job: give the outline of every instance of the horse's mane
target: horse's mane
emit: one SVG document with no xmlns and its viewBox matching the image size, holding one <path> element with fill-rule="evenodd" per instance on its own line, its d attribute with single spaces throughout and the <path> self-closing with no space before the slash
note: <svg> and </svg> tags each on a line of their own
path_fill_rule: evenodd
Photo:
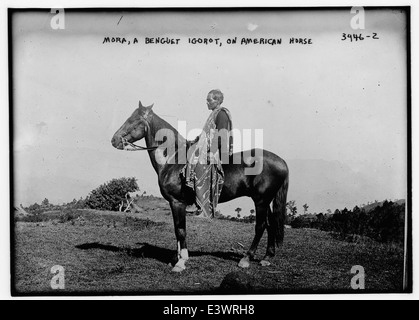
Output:
<svg viewBox="0 0 419 320">
<path fill-rule="evenodd" d="M 160 117 L 155 113 L 153 111 L 153 121 L 151 121 L 150 125 L 150 129 L 153 135 L 154 135 L 161 129 L 168 129 L 172 131 L 174 133 L 175 137 L 175 141 L 176 151 L 179 143 L 184 144 L 186 144 L 186 139 L 169 123 Z"/>
</svg>

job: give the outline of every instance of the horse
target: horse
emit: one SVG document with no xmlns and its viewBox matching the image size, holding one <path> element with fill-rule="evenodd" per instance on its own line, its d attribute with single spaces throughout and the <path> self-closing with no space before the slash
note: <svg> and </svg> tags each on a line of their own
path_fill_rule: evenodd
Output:
<svg viewBox="0 0 419 320">
<path fill-rule="evenodd" d="M 258 245 L 266 228 L 268 233 L 267 249 L 264 258 L 259 262 L 263 266 L 271 265 L 271 260 L 275 255 L 275 246 L 280 247 L 284 239 L 284 228 L 286 213 L 286 206 L 289 178 L 289 172 L 286 162 L 274 153 L 263 149 L 253 149 L 246 153 L 242 151 L 234 154 L 230 157 L 238 157 L 239 161 L 222 163 L 222 168 L 224 172 L 224 182 L 218 203 L 226 202 L 242 196 L 250 197 L 254 202 L 256 213 L 255 235 L 249 249 L 237 265 L 242 268 L 248 268 L 255 255 Z M 177 243 L 177 261 L 172 270 L 177 273 L 186 269 L 185 263 L 189 259 L 186 241 L 186 207 L 196 202 L 193 190 L 186 186 L 180 173 L 185 164 L 180 163 L 172 163 L 163 159 L 168 148 L 163 148 L 162 140 L 155 137 L 161 129 L 174 134 L 174 140 L 175 156 L 180 157 L 180 153 L 188 147 L 188 141 L 171 125 L 154 113 L 153 106 L 143 106 L 140 100 L 138 107 L 116 132 L 112 138 L 111 142 L 114 147 L 121 150 L 144 150 L 148 152 L 151 163 L 158 176 L 158 182 L 161 194 L 169 202 L 172 213 Z M 256 175 L 245 174 L 245 169 L 250 167 L 257 162 L 263 163 L 262 171 Z M 133 143 L 145 138 L 146 147 L 141 147 Z M 252 161 L 249 154 L 255 154 Z M 272 209 L 269 207 L 272 202 Z"/>
</svg>

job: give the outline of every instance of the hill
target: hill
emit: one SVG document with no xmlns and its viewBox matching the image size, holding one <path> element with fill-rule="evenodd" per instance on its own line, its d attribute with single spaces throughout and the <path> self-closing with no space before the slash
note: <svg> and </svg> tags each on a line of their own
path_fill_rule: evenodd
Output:
<svg viewBox="0 0 419 320">
<path fill-rule="evenodd" d="M 367 275 L 365 286 L 366 292 L 398 292 L 402 290 L 403 270 L 403 250 L 373 242 L 361 243 L 349 243 L 335 239 L 326 232 L 309 229 L 285 229 L 285 242 L 278 251 L 271 266 L 263 268 L 256 262 L 265 254 L 267 233 L 262 238 L 256 258 L 248 269 L 242 270 L 236 265 L 244 253 L 238 242 L 248 248 L 254 236 L 254 224 L 215 219 L 208 221 L 191 216 L 187 217 L 187 238 L 190 257 L 186 270 L 179 274 L 171 272 L 173 258 L 176 254 L 176 245 L 171 214 L 167 204 L 154 202 L 140 214 L 90 210 L 79 210 L 45 213 L 37 216 L 37 221 L 30 222 L 29 217 L 20 217 L 16 222 L 14 232 L 14 289 L 21 294 L 43 294 L 54 295 L 82 293 L 115 295 L 122 294 L 148 295 L 153 294 L 225 294 L 219 287 L 226 275 L 232 272 L 239 272 L 251 280 L 252 286 L 247 293 L 292 293 L 351 292 L 351 268 L 355 265 L 362 265 Z M 65 269 L 65 290 L 51 290 L 51 266 L 60 265 Z"/>
<path fill-rule="evenodd" d="M 385 201 L 384 199 L 384 201 L 376 202 L 360 207 L 360 209 L 364 209 L 367 213 L 373 210 L 377 207 L 382 206 Z M 399 199 L 401 200 L 397 200 L 391 201 L 394 203 L 400 205 L 405 204 L 406 201 L 403 199 Z"/>
</svg>

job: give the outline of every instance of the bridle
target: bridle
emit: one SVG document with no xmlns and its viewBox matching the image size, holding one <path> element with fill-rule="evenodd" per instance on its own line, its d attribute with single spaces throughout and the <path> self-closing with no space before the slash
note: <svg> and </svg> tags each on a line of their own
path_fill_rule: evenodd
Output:
<svg viewBox="0 0 419 320">
<path fill-rule="evenodd" d="M 155 150 L 159 147 L 157 146 L 149 147 L 145 147 L 139 146 L 129 142 L 124 138 L 121 138 L 124 148 L 125 151 L 148 151 Z M 130 148 L 126 148 L 127 146 L 132 147 Z"/>
<path fill-rule="evenodd" d="M 121 136 L 121 140 L 123 144 L 124 150 L 129 151 L 148 151 L 155 150 L 159 147 L 158 146 L 146 147 L 139 146 L 127 141 L 127 139 Z M 150 122 L 152 118 L 153 114 L 150 114 L 149 109 L 147 109 L 143 116 L 140 116 L 140 121 L 146 123 L 148 127 L 150 126 Z M 126 148 L 126 147 L 130 147 L 131 148 Z"/>
</svg>

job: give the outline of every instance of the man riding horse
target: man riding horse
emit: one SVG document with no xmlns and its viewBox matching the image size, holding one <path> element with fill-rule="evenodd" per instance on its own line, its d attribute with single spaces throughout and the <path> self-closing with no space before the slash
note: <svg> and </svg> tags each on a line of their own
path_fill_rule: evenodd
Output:
<svg viewBox="0 0 419 320">
<path fill-rule="evenodd" d="M 217 89 L 209 92 L 207 98 L 207 104 L 208 108 L 211 112 L 204 126 L 202 133 L 194 141 L 189 141 L 188 162 L 182 170 L 186 185 L 194 191 L 196 196 L 196 204 L 201 212 L 200 217 L 210 218 L 214 217 L 216 208 L 224 181 L 224 172 L 222 167 L 222 163 L 228 163 L 229 159 L 233 152 L 232 129 L 232 121 L 230 111 L 224 107 L 221 107 L 224 97 L 222 92 Z"/>
<path fill-rule="evenodd" d="M 251 245 L 245 256 L 239 262 L 239 267 L 247 268 L 254 257 L 261 238 L 266 228 L 268 232 L 266 253 L 260 263 L 263 266 L 269 265 L 271 260 L 275 255 L 275 247 L 283 242 L 289 174 L 286 162 L 277 155 L 267 150 L 256 148 L 232 153 L 231 125 L 231 116 L 228 110 L 221 107 L 223 96 L 219 90 L 213 90 L 208 94 L 207 105 L 211 113 L 200 136 L 190 144 L 187 158 L 189 162 L 185 165 L 183 154 L 187 142 L 173 126 L 153 112 L 152 106 L 143 106 L 139 101 L 139 106 L 113 136 L 111 142 L 114 147 L 121 150 L 147 150 L 151 164 L 156 172 L 161 194 L 169 202 L 174 222 L 177 245 L 178 259 L 173 268 L 173 272 L 181 272 L 186 268 L 185 263 L 189 258 L 186 240 L 186 207 L 195 201 L 201 208 L 204 215 L 213 216 L 217 204 L 229 201 L 244 196 L 250 197 L 254 203 L 256 211 L 255 234 Z M 173 143 L 163 142 L 162 132 L 171 137 Z M 137 146 L 133 143 L 145 139 L 146 147 Z M 169 144 L 176 150 L 173 155 L 169 155 Z M 172 164 L 173 157 L 183 160 Z M 186 181 L 189 186 L 185 186 Z"/>
</svg>

